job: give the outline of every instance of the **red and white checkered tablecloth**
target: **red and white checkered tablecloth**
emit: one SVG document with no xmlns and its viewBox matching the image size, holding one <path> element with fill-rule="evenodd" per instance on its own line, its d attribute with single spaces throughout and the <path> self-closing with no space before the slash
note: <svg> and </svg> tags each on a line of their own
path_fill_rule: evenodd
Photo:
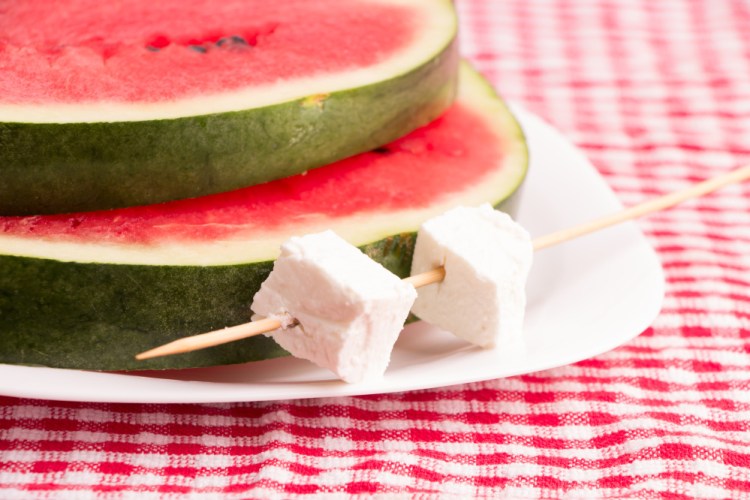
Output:
<svg viewBox="0 0 750 500">
<path fill-rule="evenodd" d="M 639 221 L 661 258 L 666 273 L 667 293 L 662 313 L 644 334 L 611 352 L 574 365 L 524 376 L 432 390 L 377 396 L 240 404 L 172 405 L 89 404 L 0 398 L 0 498 L 266 498 L 313 494 L 335 497 L 363 494 L 439 497 L 586 498 L 750 498 L 750 183 Z M 627 206 L 750 162 L 750 3 L 743 0 L 460 0 L 463 51 L 508 99 L 520 103 L 553 123 L 587 154 Z"/>
</svg>

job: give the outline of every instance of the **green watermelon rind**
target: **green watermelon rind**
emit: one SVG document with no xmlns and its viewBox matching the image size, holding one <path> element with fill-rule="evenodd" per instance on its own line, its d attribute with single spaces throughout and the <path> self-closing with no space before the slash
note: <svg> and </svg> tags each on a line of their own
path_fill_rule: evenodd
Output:
<svg viewBox="0 0 750 500">
<path fill-rule="evenodd" d="M 242 363 L 288 355 L 269 338 L 261 336 L 194 352 L 136 362 L 135 354 L 182 337 L 250 321 L 252 298 L 272 268 L 272 260 L 229 265 L 196 266 L 192 265 L 150 265 L 66 262 L 50 259 L 0 254 L 0 363 L 106 371 L 172 369 Z M 508 152 L 513 164 L 521 167 L 512 182 L 497 187 L 497 198 L 492 203 L 501 210 L 515 214 L 528 164 L 528 154 L 522 129 L 506 107 L 503 114 L 498 118 L 513 150 Z M 400 277 L 408 277 L 416 232 L 402 232 L 384 237 L 375 236 L 373 241 L 359 246 L 364 252 Z M 489 85 L 483 82 L 480 89 L 498 99 Z"/>
<path fill-rule="evenodd" d="M 228 191 L 292 175 L 382 146 L 433 120 L 450 106 L 456 93 L 458 56 L 455 30 L 445 38 L 449 41 L 408 72 L 371 84 L 325 94 L 316 94 L 290 101 L 258 108 L 177 118 L 134 121 L 51 123 L 0 122 L 0 215 L 27 215 L 77 212 L 150 204 Z M 439 1 L 435 8 L 448 9 L 456 19 L 450 1 Z"/>
</svg>

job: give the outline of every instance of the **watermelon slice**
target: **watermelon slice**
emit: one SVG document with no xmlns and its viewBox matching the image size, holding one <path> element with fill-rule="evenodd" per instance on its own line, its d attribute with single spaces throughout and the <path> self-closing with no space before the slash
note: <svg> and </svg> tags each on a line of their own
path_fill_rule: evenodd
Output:
<svg viewBox="0 0 750 500">
<path fill-rule="evenodd" d="M 441 118 L 384 147 L 300 175 L 222 194 L 158 205 L 98 212 L 26 217 L 0 217 L 0 362 L 102 370 L 169 368 L 235 363 L 284 355 L 271 339 L 258 337 L 197 352 L 135 363 L 132 355 L 183 336 L 249 321 L 251 299 L 269 272 L 280 245 L 287 237 L 332 229 L 402 277 L 408 275 L 416 230 L 421 222 L 456 205 L 475 205 L 488 202 L 511 212 L 527 168 L 527 152 L 521 130 L 500 99 L 480 76 L 464 65 L 461 70 L 459 99 Z"/>
<path fill-rule="evenodd" d="M 299 173 L 383 145 L 431 121 L 445 110 L 454 99 L 457 70 L 455 13 L 450 0 L 274 0 L 190 0 L 133 1 L 104 3 L 95 0 L 41 1 L 4 3 L 0 19 L 0 214 L 19 215 L 69 212 L 141 205 L 223 192 Z"/>
</svg>

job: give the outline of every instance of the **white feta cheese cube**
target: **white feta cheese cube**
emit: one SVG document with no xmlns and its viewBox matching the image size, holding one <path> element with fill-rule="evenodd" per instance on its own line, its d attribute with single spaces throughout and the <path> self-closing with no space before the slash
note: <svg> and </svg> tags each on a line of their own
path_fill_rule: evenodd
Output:
<svg viewBox="0 0 750 500">
<path fill-rule="evenodd" d="M 416 290 L 331 231 L 292 238 L 282 245 L 280 257 L 276 261 L 272 272 L 254 297 L 252 309 L 257 316 L 274 317 L 280 320 L 286 327 L 271 334 L 277 343 L 296 357 L 306 359 L 332 371 L 346 382 L 354 383 L 382 376 L 389 364 L 391 352 L 416 297 Z"/>
<path fill-rule="evenodd" d="M 522 327 L 526 302 L 525 287 L 533 256 L 533 246 L 528 232 L 504 213 L 494 210 L 488 203 L 477 208 L 459 207 L 427 221 L 419 229 L 411 271 L 413 275 L 444 265 L 445 277 L 442 282 L 422 288 L 412 310 L 421 319 L 472 343 L 487 348 L 502 344 L 514 349 L 522 340 Z"/>
</svg>

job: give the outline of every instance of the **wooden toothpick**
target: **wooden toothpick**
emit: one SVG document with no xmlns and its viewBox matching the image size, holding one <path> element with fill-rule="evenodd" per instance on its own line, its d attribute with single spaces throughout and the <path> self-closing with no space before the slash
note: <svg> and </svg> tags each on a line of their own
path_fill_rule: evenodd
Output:
<svg viewBox="0 0 750 500">
<path fill-rule="evenodd" d="M 547 248 L 614 225 L 672 207 L 685 201 L 703 196 L 726 186 L 750 179 L 750 164 L 699 183 L 692 186 L 637 205 L 613 214 L 596 219 L 589 222 L 555 232 L 538 238 L 533 241 L 534 251 Z M 257 321 L 183 338 L 139 354 L 135 358 L 141 360 L 198 350 L 269 332 L 281 328 L 282 324 L 278 320 L 268 318 Z M 403 279 L 417 288 L 442 281 L 445 276 L 445 269 L 441 267 Z"/>
<path fill-rule="evenodd" d="M 259 320 L 210 332 L 182 338 L 136 355 L 136 360 L 143 360 L 158 357 L 194 351 L 254 336 L 282 328 L 282 323 L 272 317 Z"/>
<path fill-rule="evenodd" d="M 685 201 L 706 195 L 728 185 L 739 183 L 750 179 L 750 164 L 698 183 L 688 188 L 674 192 L 620 211 L 571 228 L 561 230 L 534 240 L 534 249 L 539 250 L 630 220 L 670 208 Z"/>
</svg>

